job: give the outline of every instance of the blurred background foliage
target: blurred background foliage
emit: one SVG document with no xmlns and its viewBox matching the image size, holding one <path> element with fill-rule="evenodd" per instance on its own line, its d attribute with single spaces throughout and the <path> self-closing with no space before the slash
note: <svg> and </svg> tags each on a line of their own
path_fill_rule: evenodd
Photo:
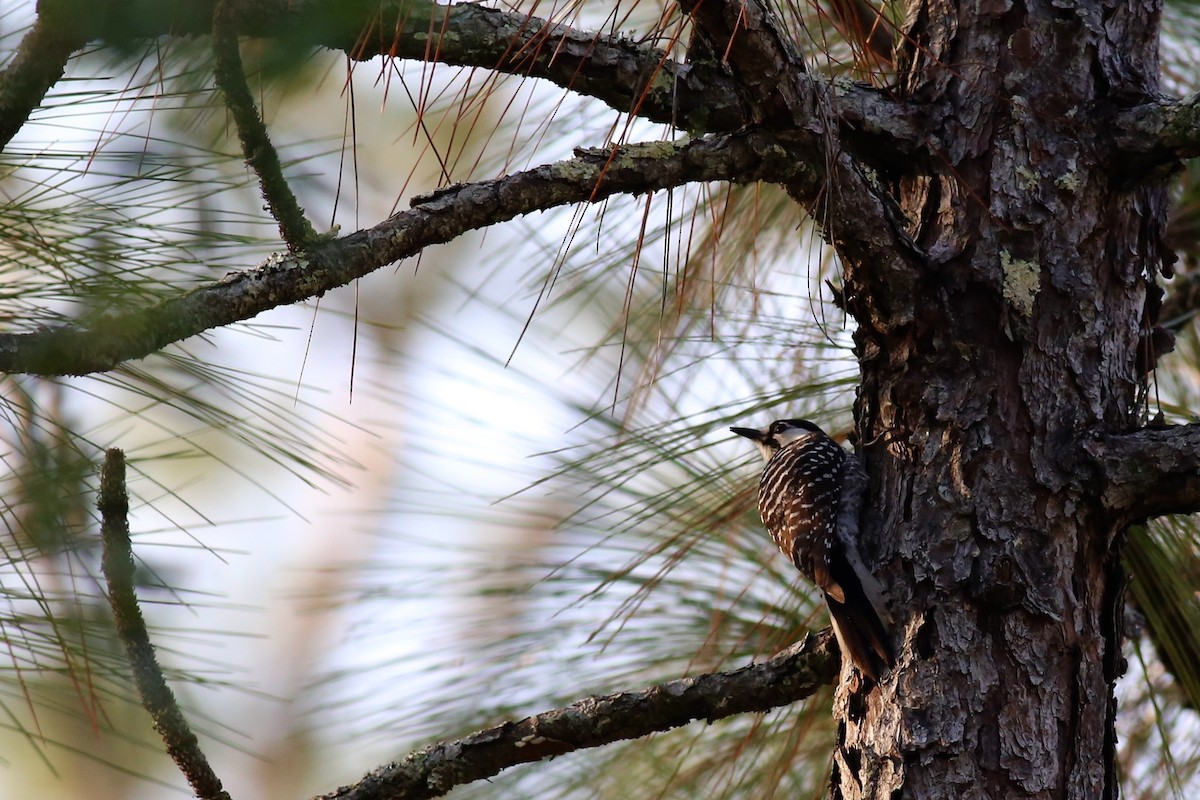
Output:
<svg viewBox="0 0 1200 800">
<path fill-rule="evenodd" d="M 69 379 L 0 377 L 0 475 L 1 795 L 154 799 L 187 794 L 134 699 L 98 580 L 95 467 L 105 446 L 129 453 L 140 588 L 161 660 L 234 797 L 292 798 L 330 789 L 413 747 L 591 695 L 738 665 L 780 650 L 825 620 L 821 606 L 775 551 L 752 510 L 758 457 L 729 437 L 726 426 L 804 415 L 845 436 L 857 373 L 844 316 L 831 302 L 839 267 L 813 227 L 776 188 L 698 185 L 526 218 L 435 248 L 336 293 L 182 343 L 103 375 Z M 81 55 L 0 159 L 0 314 L 6 331 L 25 331 L 161 296 L 253 266 L 280 246 L 212 83 L 207 40 L 164 39 L 117 51 L 96 46 Z M 249 39 L 242 46 L 247 72 L 297 195 L 318 228 L 358 229 L 388 216 L 414 193 L 566 157 L 575 146 L 670 138 L 676 133 L 518 76 L 291 50 Z M 825 794 L 833 733 L 826 694 L 802 704 L 519 768 L 452 797 L 816 797 Z M 1120 757 L 1127 797 L 1196 796 L 1198 759 L 1197 525 L 1179 517 L 1131 533 L 1130 674 L 1121 682 Z M 527 3 L 517 8 L 587 29 L 613 27 L 662 43 L 688 40 L 670 3 Z M 781 1 L 780 11 L 820 72 L 886 83 L 819 5 Z M 1200 352 L 1187 314 L 1176 351 L 1161 362 L 1151 399 L 1169 421 L 1193 421 Z M 1182 3 L 1166 11 L 1163 70 L 1172 93 L 1195 92 L 1197 24 Z M 1195 183 L 1191 170 L 1180 175 L 1172 227 L 1184 286 L 1197 259 Z M 33 19 L 33 0 L 0 9 L 0 63 L 10 55 Z"/>
</svg>

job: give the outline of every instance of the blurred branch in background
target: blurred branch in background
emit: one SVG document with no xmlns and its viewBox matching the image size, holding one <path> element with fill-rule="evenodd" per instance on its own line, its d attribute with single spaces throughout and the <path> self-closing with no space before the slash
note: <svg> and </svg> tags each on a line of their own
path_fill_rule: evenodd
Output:
<svg viewBox="0 0 1200 800">
<path fill-rule="evenodd" d="M 101 535 L 104 547 L 102 565 L 118 635 L 124 644 L 136 686 L 168 753 L 182 772 L 200 800 L 231 800 L 212 769 L 173 694 L 158 663 L 140 608 L 134 585 L 135 568 L 128 522 L 129 498 L 126 486 L 126 469 L 124 453 L 115 447 L 106 451 L 100 477 L 98 508 L 101 514 Z"/>
</svg>

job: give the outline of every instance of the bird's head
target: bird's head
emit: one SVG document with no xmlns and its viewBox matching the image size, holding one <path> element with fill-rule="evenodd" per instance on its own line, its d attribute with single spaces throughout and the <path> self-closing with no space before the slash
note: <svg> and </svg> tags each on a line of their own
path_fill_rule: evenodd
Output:
<svg viewBox="0 0 1200 800">
<path fill-rule="evenodd" d="M 763 430 L 749 428 L 733 427 L 729 429 L 736 434 L 752 440 L 767 461 L 784 446 L 798 439 L 813 435 L 825 435 L 821 428 L 808 420 L 798 419 L 776 420 Z"/>
</svg>

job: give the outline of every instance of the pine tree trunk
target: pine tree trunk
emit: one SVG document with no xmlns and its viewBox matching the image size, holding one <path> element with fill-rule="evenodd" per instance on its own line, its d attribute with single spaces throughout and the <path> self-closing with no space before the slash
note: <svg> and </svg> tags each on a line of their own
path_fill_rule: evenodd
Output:
<svg viewBox="0 0 1200 800">
<path fill-rule="evenodd" d="M 1118 553 L 1126 521 L 1105 513 L 1096 482 L 1078 456 L 1086 437 L 1136 427 L 1145 381 L 1137 357 L 1147 301 L 1164 258 L 1165 191 L 1115 161 L 1102 116 L 1157 92 L 1158 3 L 982 3 L 957 6 L 947 0 L 916 0 L 909 6 L 907 60 L 899 91 L 930 105 L 929 140 L 940 157 L 919 176 L 898 176 L 894 194 L 911 223 L 910 234 L 928 256 L 927 270 L 906 315 L 859 314 L 857 338 L 863 380 L 855 412 L 872 483 L 864 523 L 893 597 L 901 656 L 896 670 L 877 687 L 842 685 L 838 705 L 841 741 L 833 777 L 834 797 L 1115 798 L 1113 683 L 1123 668 L 1120 625 L 1124 577 Z M 891 303 L 857 303 L 849 284 L 849 309 L 890 307 Z"/>
</svg>

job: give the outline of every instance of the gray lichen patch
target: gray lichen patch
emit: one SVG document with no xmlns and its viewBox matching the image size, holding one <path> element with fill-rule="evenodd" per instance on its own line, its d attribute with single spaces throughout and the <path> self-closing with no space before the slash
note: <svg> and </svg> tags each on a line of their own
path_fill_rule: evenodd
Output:
<svg viewBox="0 0 1200 800">
<path fill-rule="evenodd" d="M 1003 295 L 1006 301 L 1026 319 L 1032 315 L 1034 304 L 1039 287 L 1040 270 L 1036 262 L 1014 258 L 1007 250 L 1001 250 L 1000 255 L 1001 268 L 1003 273 Z"/>
<path fill-rule="evenodd" d="M 594 180 L 600 174 L 597 165 L 580 159 L 574 159 L 566 161 L 558 162 L 550 166 L 554 173 L 554 177 L 570 181 Z"/>
<path fill-rule="evenodd" d="M 678 150 L 678 144 L 672 141 L 660 141 L 656 142 L 645 142 L 626 145 L 621 148 L 619 158 L 627 162 L 632 162 L 633 159 L 643 158 L 664 159 L 675 155 Z"/>
</svg>

